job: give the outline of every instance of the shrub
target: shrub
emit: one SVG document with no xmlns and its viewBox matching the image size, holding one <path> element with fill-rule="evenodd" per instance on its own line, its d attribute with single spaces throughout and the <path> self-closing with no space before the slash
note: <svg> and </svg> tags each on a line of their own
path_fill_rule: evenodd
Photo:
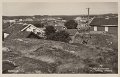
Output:
<svg viewBox="0 0 120 77">
<path fill-rule="evenodd" d="M 58 32 L 57 32 L 53 34 L 52 33 L 49 37 L 48 35 L 48 39 L 56 41 L 67 42 L 68 42 L 72 39 L 69 37 L 69 33 L 68 33 L 64 31 L 60 31 Z"/>
<path fill-rule="evenodd" d="M 46 26 L 46 29 L 44 30 L 45 32 L 45 36 L 48 37 L 52 34 L 54 34 L 56 31 L 54 27 L 52 26 Z"/>
<path fill-rule="evenodd" d="M 78 24 L 73 20 L 70 20 L 66 22 L 65 25 L 67 29 L 76 29 Z"/>
</svg>

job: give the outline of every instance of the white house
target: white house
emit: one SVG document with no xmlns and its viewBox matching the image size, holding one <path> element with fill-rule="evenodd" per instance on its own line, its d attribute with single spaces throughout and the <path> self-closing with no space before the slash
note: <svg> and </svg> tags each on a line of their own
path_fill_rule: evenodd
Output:
<svg viewBox="0 0 120 77">
<path fill-rule="evenodd" d="M 29 25 L 27 26 L 20 31 L 25 31 L 32 32 L 39 35 L 40 37 L 44 37 L 45 32 L 44 29 L 46 28 L 38 28 L 31 24 L 27 24 Z M 26 25 L 25 23 L 24 25 Z"/>
</svg>

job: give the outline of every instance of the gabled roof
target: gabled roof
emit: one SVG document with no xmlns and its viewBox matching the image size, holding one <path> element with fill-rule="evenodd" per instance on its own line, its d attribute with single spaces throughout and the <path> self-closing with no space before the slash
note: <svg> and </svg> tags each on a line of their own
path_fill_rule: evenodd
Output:
<svg viewBox="0 0 120 77">
<path fill-rule="evenodd" d="M 22 38 L 27 38 L 31 33 L 32 32 L 22 31 L 17 33 L 12 34 L 5 38 L 5 39 L 9 39 Z"/>
<path fill-rule="evenodd" d="M 90 24 L 90 26 L 117 26 L 118 24 L 118 18 L 117 17 L 115 18 L 94 18 Z"/>
<path fill-rule="evenodd" d="M 72 36 L 76 34 L 77 30 L 78 29 L 66 29 L 65 31 L 67 32 Z"/>
<path fill-rule="evenodd" d="M 24 31 L 20 31 L 20 32 L 13 34 L 12 34 L 5 38 L 5 40 L 13 39 L 18 38 L 29 38 L 31 34 L 32 35 L 34 36 L 39 39 L 42 38 L 36 34 L 32 32 Z"/>
<path fill-rule="evenodd" d="M 27 26 L 29 25 L 17 24 L 19 23 L 15 24 L 12 24 L 14 25 L 7 27 L 9 28 L 4 29 L 3 32 L 6 33 L 11 34 L 16 33 L 20 31 Z"/>
</svg>

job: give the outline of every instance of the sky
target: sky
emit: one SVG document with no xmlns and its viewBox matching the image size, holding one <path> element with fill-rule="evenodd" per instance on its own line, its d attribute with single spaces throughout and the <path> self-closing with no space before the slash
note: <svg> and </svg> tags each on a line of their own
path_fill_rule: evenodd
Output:
<svg viewBox="0 0 120 77">
<path fill-rule="evenodd" d="M 90 8 L 90 14 L 101 14 L 114 13 L 118 13 L 118 3 L 116 2 L 81 2 L 77 3 L 79 2 L 73 3 L 75 2 L 69 3 L 70 2 L 64 3 L 66 2 L 62 3 L 58 3 L 52 2 L 54 3 L 50 2 L 51 3 L 45 2 L 4 2 L 3 4 L 3 8 L 2 15 L 7 16 L 17 16 L 24 15 L 22 16 L 27 15 L 27 16 L 32 15 L 84 15 L 82 14 L 86 15 L 87 13 L 87 9 L 85 8 Z"/>
</svg>

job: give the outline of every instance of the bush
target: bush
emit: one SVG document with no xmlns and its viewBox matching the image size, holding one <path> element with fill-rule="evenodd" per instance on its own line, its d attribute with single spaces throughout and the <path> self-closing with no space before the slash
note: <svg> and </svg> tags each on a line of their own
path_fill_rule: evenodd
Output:
<svg viewBox="0 0 120 77">
<path fill-rule="evenodd" d="M 52 26 L 46 26 L 46 29 L 44 30 L 45 32 L 45 36 L 48 38 L 50 35 L 55 33 L 56 31 L 56 29 Z"/>
<path fill-rule="evenodd" d="M 48 35 L 48 39 L 56 41 L 67 42 L 68 42 L 72 39 L 69 37 L 69 33 L 68 33 L 64 31 L 60 31 L 58 32 L 57 32 L 53 34 L 52 33 L 49 37 Z"/>
<path fill-rule="evenodd" d="M 70 20 L 66 22 L 65 25 L 67 29 L 76 29 L 78 24 L 73 20 Z"/>
<path fill-rule="evenodd" d="M 56 32 L 56 29 L 52 26 L 46 26 L 46 29 L 43 31 L 45 31 L 45 35 L 47 40 L 51 40 L 64 42 L 68 42 L 72 39 L 68 36 L 70 36 L 69 33 L 68 33 L 65 31 L 60 31 Z"/>
<path fill-rule="evenodd" d="M 40 24 L 37 23 L 33 24 L 33 25 L 39 28 L 43 28 L 45 26 L 43 24 L 39 23 Z"/>
</svg>

